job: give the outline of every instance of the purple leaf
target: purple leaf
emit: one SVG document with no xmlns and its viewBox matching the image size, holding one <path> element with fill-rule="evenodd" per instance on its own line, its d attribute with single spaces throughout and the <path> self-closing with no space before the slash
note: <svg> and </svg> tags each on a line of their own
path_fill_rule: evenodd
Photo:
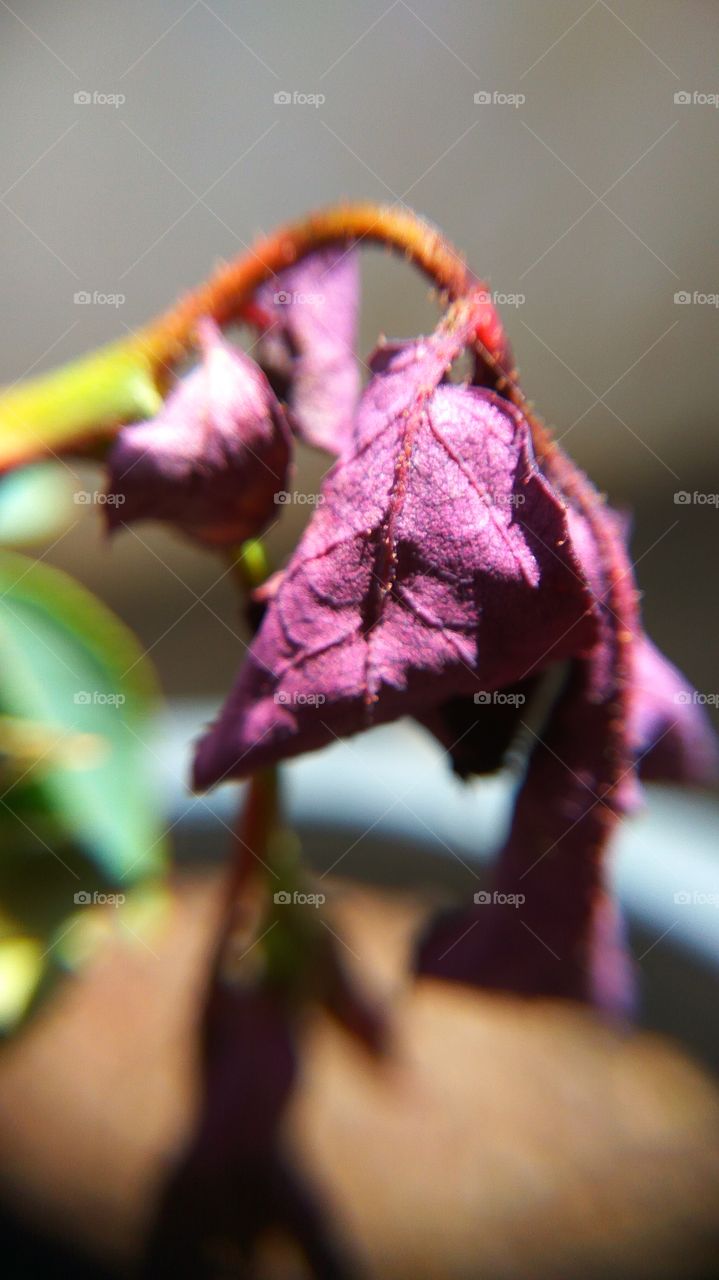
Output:
<svg viewBox="0 0 719 1280">
<path fill-rule="evenodd" d="M 642 635 L 634 647 L 632 691 L 629 712 L 629 737 L 639 762 L 639 774 L 647 780 L 685 782 L 701 785 L 710 783 L 717 775 L 717 743 L 704 707 L 698 702 L 696 691 L 677 668 L 665 659 L 646 636 Z"/>
<path fill-rule="evenodd" d="M 529 996 L 554 996 L 588 1001 L 613 1012 L 626 1012 L 633 1004 L 633 983 L 618 916 L 606 896 L 602 852 L 616 819 L 614 741 L 623 728 L 616 724 L 616 708 L 595 653 L 592 659 L 579 661 L 531 753 L 527 774 L 517 798 L 510 833 L 499 856 L 492 888 L 475 896 L 475 905 L 436 921 L 421 944 L 417 968 L 423 973 L 490 989 L 506 990 Z"/>
<path fill-rule="evenodd" d="M 325 484 L 321 503 L 288 565 L 221 718 L 197 748 L 195 784 L 202 788 L 400 716 L 423 714 L 451 698 L 506 687 L 560 659 L 587 650 L 596 633 L 592 602 L 570 545 L 565 508 L 534 462 L 528 425 L 519 410 L 488 390 L 441 383 L 458 351 L 458 337 L 445 329 L 394 351 L 367 388 L 359 408 L 353 449 L 336 463 Z"/>
<path fill-rule="evenodd" d="M 359 261 L 356 251 L 332 247 L 315 252 L 283 272 L 257 292 L 256 301 L 270 317 L 270 328 L 258 345 L 258 357 L 279 397 L 287 401 L 292 424 L 305 442 L 339 455 L 351 438 L 353 416 L 359 391 L 359 371 L 355 353 L 359 288 Z"/>
<path fill-rule="evenodd" d="M 111 529 L 144 517 L 171 522 L 201 541 L 214 545 L 232 545 L 259 534 L 277 510 L 273 497 L 285 488 L 290 454 L 290 438 L 285 416 L 263 373 L 244 353 L 228 344 L 213 323 L 205 320 L 200 328 L 202 363 L 172 391 L 157 418 L 122 429 L 110 453 L 108 518 Z"/>
<path fill-rule="evenodd" d="M 715 757 L 713 738 L 702 711 L 679 672 L 666 662 L 639 629 L 631 572 L 625 546 L 626 526 L 613 512 L 597 507 L 594 518 L 589 517 L 596 498 L 591 492 L 583 510 L 573 506 L 568 513 L 572 541 L 597 601 L 598 636 L 589 655 L 575 662 L 570 680 L 535 739 L 506 843 L 498 856 L 494 884 L 471 908 L 455 910 L 432 925 L 419 948 L 418 969 L 425 974 L 526 995 L 557 996 L 585 1000 L 613 1013 L 629 1013 L 634 1003 L 634 981 L 619 914 L 606 892 L 604 864 L 607 843 L 619 816 L 636 808 L 640 800 L 637 771 L 648 777 L 707 780 Z"/>
<path fill-rule="evenodd" d="M 618 920 L 606 898 L 604 859 L 609 837 L 635 789 L 633 753 L 627 719 L 636 619 L 635 596 L 623 534 L 613 513 L 607 510 L 589 484 L 556 459 L 549 463 L 559 482 L 566 476 L 575 488 L 567 515 L 572 541 L 595 598 L 597 631 L 591 651 L 573 662 L 568 681 L 534 739 L 525 777 L 517 795 L 509 834 L 498 856 L 492 888 L 475 896 L 475 906 L 455 911 L 431 925 L 418 950 L 418 970 L 433 976 L 530 996 L 562 997 L 592 1002 L 614 1012 L 627 1012 L 633 1003 L 633 980 Z"/>
<path fill-rule="evenodd" d="M 628 716 L 628 740 L 641 780 L 709 785 L 719 773 L 717 743 L 707 714 L 691 684 L 656 648 L 642 631 L 632 647 L 632 671 Z M 534 677 L 485 697 L 478 705 L 474 698 L 453 698 L 418 718 L 448 753 L 455 772 L 462 778 L 494 772 L 504 764 L 508 753 L 516 744 L 538 681 Z M 621 788 L 624 811 L 631 812 L 641 805 L 641 794 L 634 778 L 628 775 Z"/>
<path fill-rule="evenodd" d="M 703 706 L 697 702 L 696 692 L 680 671 L 663 656 L 639 627 L 637 618 L 637 628 L 631 651 L 628 675 L 627 738 L 631 757 L 637 764 L 637 770 L 627 773 L 617 795 L 617 806 L 626 814 L 641 806 L 641 793 L 637 779 L 707 784 L 716 776 L 718 763 L 716 739 Z M 600 636 L 595 661 L 606 669 L 610 660 L 611 638 L 617 620 L 607 605 L 608 586 L 598 543 L 585 518 L 571 507 L 567 513 L 573 542 L 585 575 L 602 607 L 599 612 Z M 610 509 L 605 509 L 606 530 L 625 559 L 629 527 L 627 518 Z M 628 561 L 625 576 L 631 581 L 631 570 Z"/>
</svg>

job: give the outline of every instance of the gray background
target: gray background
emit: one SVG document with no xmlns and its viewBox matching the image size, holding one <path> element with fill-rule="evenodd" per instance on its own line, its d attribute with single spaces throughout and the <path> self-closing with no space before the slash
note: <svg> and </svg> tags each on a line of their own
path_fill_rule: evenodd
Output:
<svg viewBox="0 0 719 1280">
<path fill-rule="evenodd" d="M 634 556 L 653 635 L 707 694 L 719 689 L 715 663 L 717 507 L 674 504 L 675 490 L 719 491 L 716 346 L 719 312 L 711 305 L 676 305 L 676 291 L 719 292 L 717 137 L 719 114 L 711 105 L 674 103 L 675 92 L 717 93 L 719 8 L 707 2 L 486 0 L 438 5 L 423 0 L 242 4 L 231 0 L 23 3 L 1 4 L 0 294 L 4 316 L 0 380 L 43 370 L 141 323 L 277 222 L 343 197 L 405 202 L 440 224 L 497 291 L 524 294 L 524 305 L 503 309 L 528 393 L 577 459 L 616 503 L 635 509 Z M 232 591 L 217 561 L 146 525 L 109 545 L 98 537 L 99 509 L 77 508 L 77 523 L 46 555 L 92 585 L 131 622 L 156 660 L 168 691 L 221 693 L 243 653 Z M 366 353 L 380 330 L 404 336 L 430 325 L 436 312 L 426 288 L 404 264 L 374 251 L 366 255 L 362 350 Z M 269 536 L 276 556 L 283 555 L 302 515 L 292 508 Z M 74 304 L 77 290 L 125 294 L 122 307 Z M 325 94 L 322 107 L 274 104 L 282 91 Z M 478 91 L 525 94 L 523 106 L 474 104 Z M 126 95 L 123 106 L 75 103 L 78 92 Z M 322 464 L 306 457 L 297 487 L 311 486 Z M 73 467 L 85 489 L 100 482 Z"/>
</svg>

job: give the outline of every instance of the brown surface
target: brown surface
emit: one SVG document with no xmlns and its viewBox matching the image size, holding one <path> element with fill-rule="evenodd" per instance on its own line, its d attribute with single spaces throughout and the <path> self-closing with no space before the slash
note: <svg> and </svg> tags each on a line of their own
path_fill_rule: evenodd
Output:
<svg viewBox="0 0 719 1280">
<path fill-rule="evenodd" d="M 338 893 L 332 927 L 343 933 L 369 980 L 395 1007 L 394 1047 L 389 1063 L 378 1069 L 341 1031 L 319 1016 L 306 1027 L 301 1082 L 288 1115 L 287 1138 L 376 1277 L 424 1277 L 689 1276 L 708 1275 L 719 1232 L 719 1095 L 709 1080 L 676 1049 L 651 1035 L 619 1035 L 577 1008 L 479 995 L 429 982 L 410 988 L 403 974 L 407 946 L 418 910 L 405 900 L 351 890 Z M 0 1056 L 0 1130 L 5 1190 L 23 1212 L 118 1260 L 136 1256 L 162 1175 L 190 1122 L 193 1089 L 192 1034 L 216 889 L 197 885 L 181 894 L 168 927 L 148 948 L 119 941 L 82 980 L 69 984 L 38 1021 Z"/>
</svg>

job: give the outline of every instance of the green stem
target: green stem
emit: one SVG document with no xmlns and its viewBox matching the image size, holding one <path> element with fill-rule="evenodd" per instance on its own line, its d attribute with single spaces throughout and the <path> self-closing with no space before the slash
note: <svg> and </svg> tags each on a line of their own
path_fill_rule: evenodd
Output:
<svg viewBox="0 0 719 1280">
<path fill-rule="evenodd" d="M 249 539 L 237 546 L 230 549 L 229 556 L 235 579 L 248 596 L 268 578 L 271 572 L 271 568 L 264 542 L 259 538 Z"/>
<path fill-rule="evenodd" d="M 45 454 L 78 449 L 93 442 L 103 433 L 109 434 L 118 424 L 155 415 L 163 403 L 153 362 L 134 338 L 107 346 L 47 374 L 15 385 L 0 394 L 0 472 L 25 463 Z"/>
</svg>

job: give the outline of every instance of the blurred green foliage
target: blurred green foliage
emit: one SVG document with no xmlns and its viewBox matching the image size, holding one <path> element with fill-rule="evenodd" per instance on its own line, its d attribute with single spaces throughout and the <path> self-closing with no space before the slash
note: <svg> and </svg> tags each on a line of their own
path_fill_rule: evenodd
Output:
<svg viewBox="0 0 719 1280">
<path fill-rule="evenodd" d="M 147 743 L 156 688 L 154 675 L 135 638 L 103 604 L 63 572 L 5 548 L 0 551 L 0 1031 L 14 1027 L 65 964 L 84 957 L 101 908 L 92 905 L 96 898 L 127 899 L 123 912 L 137 910 L 166 867 L 162 807 L 157 798 Z M 45 541 L 63 529 L 73 511 L 67 480 L 57 467 L 42 465 L 0 480 L 0 541 L 6 546 Z"/>
</svg>

